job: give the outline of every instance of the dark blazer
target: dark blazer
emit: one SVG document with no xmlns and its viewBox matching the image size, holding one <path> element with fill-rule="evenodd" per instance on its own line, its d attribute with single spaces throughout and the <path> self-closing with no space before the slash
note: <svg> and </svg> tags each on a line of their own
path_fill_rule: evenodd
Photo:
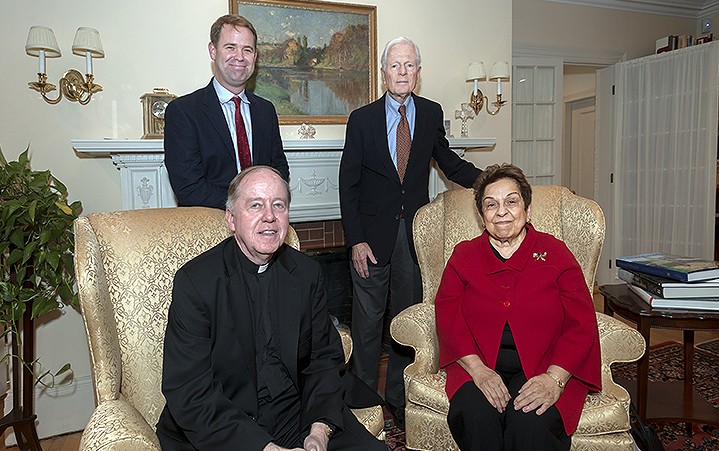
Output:
<svg viewBox="0 0 719 451">
<path fill-rule="evenodd" d="M 258 415 L 255 344 L 249 301 L 237 255 L 240 251 L 235 239 L 231 237 L 186 264 L 176 273 L 165 339 L 163 365 L 162 388 L 167 404 L 160 416 L 157 426 L 158 432 L 182 442 L 189 441 L 194 448 L 205 450 L 236 449 L 259 450 L 273 439 L 254 422 Z M 278 313 L 280 356 L 300 394 L 302 405 L 300 426 L 304 431 L 315 421 L 322 419 L 342 428 L 342 392 L 339 371 L 345 367 L 339 334 L 329 320 L 322 273 L 318 263 L 294 249 L 283 246 L 277 254 L 280 301 Z"/>
<path fill-rule="evenodd" d="M 471 187 L 481 171 L 455 154 L 449 147 L 443 124 L 443 114 L 441 106 L 437 103 L 413 94 L 416 110 L 414 134 L 404 183 L 400 183 L 399 176 L 390 156 L 387 135 L 385 107 L 385 94 L 380 99 L 352 112 L 347 123 L 345 145 L 340 165 L 339 186 L 341 214 L 348 247 L 365 241 L 369 244 L 380 266 L 387 263 L 393 250 L 403 206 L 406 226 L 412 255 L 416 262 L 412 236 L 412 222 L 417 209 L 429 202 L 428 186 L 431 160 L 435 160 L 448 179 L 465 187 Z"/>
<path fill-rule="evenodd" d="M 180 206 L 204 206 L 224 209 L 229 183 L 237 175 L 235 151 L 229 129 L 215 90 L 211 81 L 206 87 L 172 101 L 166 109 L 164 139 L 165 161 L 171 185 Z M 266 165 L 276 168 L 285 179 L 289 180 L 289 167 L 283 150 L 276 111 L 272 103 L 246 90 L 250 106 L 252 125 L 252 159 L 254 165 Z"/>
</svg>

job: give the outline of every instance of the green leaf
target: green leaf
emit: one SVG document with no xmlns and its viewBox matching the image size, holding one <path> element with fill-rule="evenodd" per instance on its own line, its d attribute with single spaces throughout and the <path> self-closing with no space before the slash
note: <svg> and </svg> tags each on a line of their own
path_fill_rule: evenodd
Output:
<svg viewBox="0 0 719 451">
<path fill-rule="evenodd" d="M 13 249 L 10 253 L 10 254 L 6 262 L 7 265 L 10 266 L 14 265 L 14 264 L 22 259 L 23 255 L 22 251 L 19 249 Z"/>
<path fill-rule="evenodd" d="M 28 244 L 23 251 L 23 257 L 21 263 L 24 264 L 28 262 L 33 256 L 33 254 L 38 244 L 36 241 L 33 241 Z"/>
<path fill-rule="evenodd" d="M 71 288 L 70 288 L 66 285 L 64 284 L 58 287 L 58 293 L 63 302 L 72 304 L 74 294 Z"/>
<path fill-rule="evenodd" d="M 25 243 L 24 242 L 24 230 L 21 228 L 16 228 L 10 235 L 10 242 L 14 244 L 16 246 L 20 248 L 23 248 Z"/>
<path fill-rule="evenodd" d="M 58 253 L 54 252 L 48 252 L 45 256 L 46 261 L 50 264 L 53 269 L 57 269 L 60 261 L 60 256 Z"/>
<path fill-rule="evenodd" d="M 67 363 L 61 367 L 55 374 L 55 376 L 58 376 L 67 372 L 71 370 L 71 365 L 68 363 Z"/>
<path fill-rule="evenodd" d="M 28 212 L 31 222 L 35 222 L 35 210 L 37 206 L 38 202 L 37 200 L 32 200 L 34 201 L 31 201 L 28 207 Z"/>
<path fill-rule="evenodd" d="M 47 244 L 52 238 L 52 232 L 50 229 L 46 229 L 41 232 L 40 237 L 40 244 L 43 245 Z"/>
</svg>

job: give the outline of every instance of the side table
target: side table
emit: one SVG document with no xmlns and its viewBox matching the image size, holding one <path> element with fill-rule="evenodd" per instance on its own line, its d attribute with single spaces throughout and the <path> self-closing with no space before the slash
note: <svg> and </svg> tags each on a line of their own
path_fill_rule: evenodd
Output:
<svg viewBox="0 0 719 451">
<path fill-rule="evenodd" d="M 693 387 L 694 330 L 719 329 L 719 311 L 668 309 L 653 308 L 632 292 L 625 283 L 620 285 L 604 285 L 599 287 L 601 293 L 604 297 L 604 313 L 611 316 L 615 313 L 635 323 L 645 340 L 647 348 L 644 354 L 637 364 L 638 368 L 637 384 L 629 383 L 626 387 L 637 402 L 639 414 L 643 420 L 657 419 L 687 422 L 687 432 L 691 432 L 691 422 L 711 424 L 719 424 L 719 412 L 700 396 Z M 684 380 L 673 382 L 648 382 L 650 330 L 653 327 L 669 328 L 683 330 L 684 358 Z"/>
</svg>

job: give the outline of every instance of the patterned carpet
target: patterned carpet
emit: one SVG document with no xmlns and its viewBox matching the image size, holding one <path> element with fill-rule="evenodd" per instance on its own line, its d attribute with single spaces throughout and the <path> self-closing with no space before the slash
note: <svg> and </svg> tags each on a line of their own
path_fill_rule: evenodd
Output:
<svg viewBox="0 0 719 451">
<path fill-rule="evenodd" d="M 388 450 L 401 451 L 405 451 L 405 434 L 403 430 L 395 426 L 393 419 L 389 419 L 385 421 L 385 442 L 387 446 Z"/>
<path fill-rule="evenodd" d="M 692 424 L 693 436 L 687 438 L 684 423 L 666 422 L 656 421 L 648 424 L 657 431 L 666 451 L 693 450 L 719 450 L 719 427 L 714 425 Z M 719 339 L 696 346 L 694 368 L 694 386 L 698 393 L 714 407 L 719 409 Z M 683 380 L 683 349 L 680 343 L 671 342 L 658 345 L 649 351 L 649 380 L 654 382 Z M 636 380 L 636 363 L 631 363 L 614 365 L 612 369 L 615 377 L 632 380 Z"/>
<path fill-rule="evenodd" d="M 693 424 L 693 437 L 686 437 L 684 423 L 652 422 L 648 424 L 657 431 L 666 451 L 696 450 L 701 451 L 719 451 L 719 427 L 711 425 Z M 696 346 L 694 372 L 694 385 L 699 394 L 713 406 L 719 410 L 719 339 Z M 650 381 L 674 381 L 683 379 L 683 350 L 681 344 L 672 342 L 659 345 L 650 350 L 650 364 L 649 377 Z M 391 418 L 385 421 L 386 444 L 389 450 L 404 451 L 405 436 L 404 431 L 395 426 Z M 636 379 L 636 363 L 615 364 L 612 369 L 615 376 L 631 380 Z"/>
</svg>

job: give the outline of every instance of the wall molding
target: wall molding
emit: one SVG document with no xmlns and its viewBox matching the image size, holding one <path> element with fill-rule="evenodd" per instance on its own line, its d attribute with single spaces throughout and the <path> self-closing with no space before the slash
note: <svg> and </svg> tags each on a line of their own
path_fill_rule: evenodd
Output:
<svg viewBox="0 0 719 451">
<path fill-rule="evenodd" d="M 604 67 L 609 66 L 626 59 L 626 53 L 622 51 L 609 49 L 592 49 L 577 47 L 545 45 L 528 43 L 514 42 L 512 50 L 512 58 L 522 57 L 533 58 L 558 58 L 563 60 L 564 64 L 583 66 Z"/>
<path fill-rule="evenodd" d="M 622 10 L 628 11 L 697 19 L 710 15 L 719 11 L 719 0 L 548 0 L 553 2 Z"/>
</svg>

